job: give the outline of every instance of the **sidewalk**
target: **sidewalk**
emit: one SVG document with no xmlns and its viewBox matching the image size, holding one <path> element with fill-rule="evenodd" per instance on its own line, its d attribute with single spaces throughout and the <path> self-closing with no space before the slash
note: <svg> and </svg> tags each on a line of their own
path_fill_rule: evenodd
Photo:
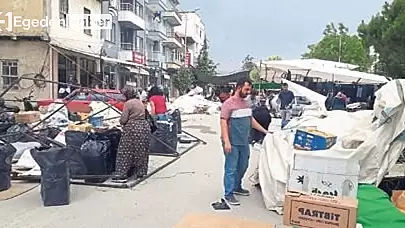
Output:
<svg viewBox="0 0 405 228">
<path fill-rule="evenodd" d="M 69 206 L 45 208 L 42 206 L 38 188 L 14 199 L 0 202 L 0 215 L 1 227 L 14 228 L 109 228 L 113 227 L 120 228 L 131 228 L 135 227 L 150 228 L 172 228 L 186 213 L 195 212 L 209 212 L 277 224 L 281 224 L 281 217 L 266 210 L 260 192 L 252 187 L 250 183 L 246 182 L 245 187 L 252 190 L 252 196 L 240 198 L 242 205 L 234 208 L 230 211 L 212 212 L 211 203 L 219 200 L 222 195 L 223 156 L 220 149 L 219 134 L 219 120 L 218 116 L 198 115 L 181 117 L 189 121 L 184 123 L 185 130 L 204 140 L 209 144 L 198 146 L 171 165 L 131 190 L 114 189 L 71 185 L 71 202 Z M 257 154 L 252 154 L 252 162 L 256 162 Z M 254 170 L 255 164 L 248 169 L 250 173 Z"/>
</svg>

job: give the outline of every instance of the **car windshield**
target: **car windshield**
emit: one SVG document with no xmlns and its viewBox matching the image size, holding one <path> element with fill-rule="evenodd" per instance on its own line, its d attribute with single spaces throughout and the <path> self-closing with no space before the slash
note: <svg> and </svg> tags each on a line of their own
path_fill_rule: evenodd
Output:
<svg viewBox="0 0 405 228">
<path fill-rule="evenodd" d="M 123 94 L 117 93 L 108 93 L 107 95 L 109 99 L 113 99 L 119 101 L 125 101 L 125 96 Z"/>
<path fill-rule="evenodd" d="M 88 95 L 85 93 L 78 93 L 80 94 L 76 94 L 72 99 L 73 100 L 81 100 L 83 101 L 88 99 Z"/>
</svg>

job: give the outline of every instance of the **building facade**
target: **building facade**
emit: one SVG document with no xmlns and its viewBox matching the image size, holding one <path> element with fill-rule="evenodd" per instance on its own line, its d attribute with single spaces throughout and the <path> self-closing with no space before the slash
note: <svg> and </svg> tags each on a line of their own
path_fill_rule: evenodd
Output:
<svg viewBox="0 0 405 228">
<path fill-rule="evenodd" d="M 19 27 L 8 30 L 0 24 L 0 86 L 5 89 L 22 75 L 26 77 L 34 77 L 39 74 L 45 79 L 57 82 L 76 83 L 85 87 L 95 87 L 113 89 L 120 89 L 126 84 L 134 85 L 145 88 L 149 85 L 171 86 L 171 77 L 185 62 L 185 42 L 184 37 L 176 28 L 184 24 L 181 14 L 178 9 L 179 0 L 111 0 L 107 1 L 93 0 L 16 0 L 2 3 L 0 7 L 2 12 L 12 12 L 25 18 L 40 20 L 46 18 L 56 21 L 63 19 L 69 22 L 68 16 L 74 14 L 112 14 L 111 30 L 85 29 L 69 23 L 58 23 L 51 26 L 25 29 Z M 56 98 L 60 89 L 64 86 L 56 83 L 39 86 L 31 80 L 22 80 L 12 87 L 5 97 L 24 96 L 34 89 L 36 98 Z M 192 44 L 197 38 L 193 35 L 187 45 L 187 50 L 195 50 Z M 6 19 L 2 13 L 0 19 Z"/>
<path fill-rule="evenodd" d="M 175 32 L 182 37 L 186 37 L 186 44 L 187 48 L 184 52 L 186 56 L 185 61 L 186 59 L 186 65 L 190 65 L 195 68 L 197 59 L 200 52 L 203 46 L 206 35 L 205 26 L 200 16 L 195 12 L 181 12 L 182 24 L 175 27 Z"/>
</svg>

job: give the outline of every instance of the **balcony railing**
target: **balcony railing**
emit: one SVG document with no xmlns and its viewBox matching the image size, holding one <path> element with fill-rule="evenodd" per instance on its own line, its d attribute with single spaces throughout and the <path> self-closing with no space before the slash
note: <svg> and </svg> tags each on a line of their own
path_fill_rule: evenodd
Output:
<svg viewBox="0 0 405 228">
<path fill-rule="evenodd" d="M 148 57 L 147 59 L 151 61 L 157 62 L 161 62 L 164 56 L 163 56 L 161 51 L 152 51 L 154 52 L 150 52 L 148 53 Z"/>
<path fill-rule="evenodd" d="M 121 43 L 121 48 L 122 50 L 135 51 L 141 53 L 143 53 L 143 49 L 140 47 L 135 47 L 137 46 L 133 43 Z"/>
<path fill-rule="evenodd" d="M 176 38 L 176 35 L 174 31 L 167 31 L 166 34 L 167 37 L 172 38 Z"/>
<path fill-rule="evenodd" d="M 120 6 L 120 10 L 124 11 L 128 11 L 132 12 L 138 16 L 139 17 L 143 19 L 143 9 L 140 7 L 135 7 L 133 4 L 129 3 L 121 3 Z"/>
</svg>

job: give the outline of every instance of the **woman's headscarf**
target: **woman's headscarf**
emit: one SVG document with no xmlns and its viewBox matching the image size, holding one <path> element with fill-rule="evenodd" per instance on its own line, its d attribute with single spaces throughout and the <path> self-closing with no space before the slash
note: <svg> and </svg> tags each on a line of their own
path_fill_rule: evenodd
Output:
<svg viewBox="0 0 405 228">
<path fill-rule="evenodd" d="M 135 88 L 131 86 L 127 85 L 121 90 L 121 92 L 126 98 L 126 100 L 129 100 L 137 98 L 137 92 Z"/>
</svg>

